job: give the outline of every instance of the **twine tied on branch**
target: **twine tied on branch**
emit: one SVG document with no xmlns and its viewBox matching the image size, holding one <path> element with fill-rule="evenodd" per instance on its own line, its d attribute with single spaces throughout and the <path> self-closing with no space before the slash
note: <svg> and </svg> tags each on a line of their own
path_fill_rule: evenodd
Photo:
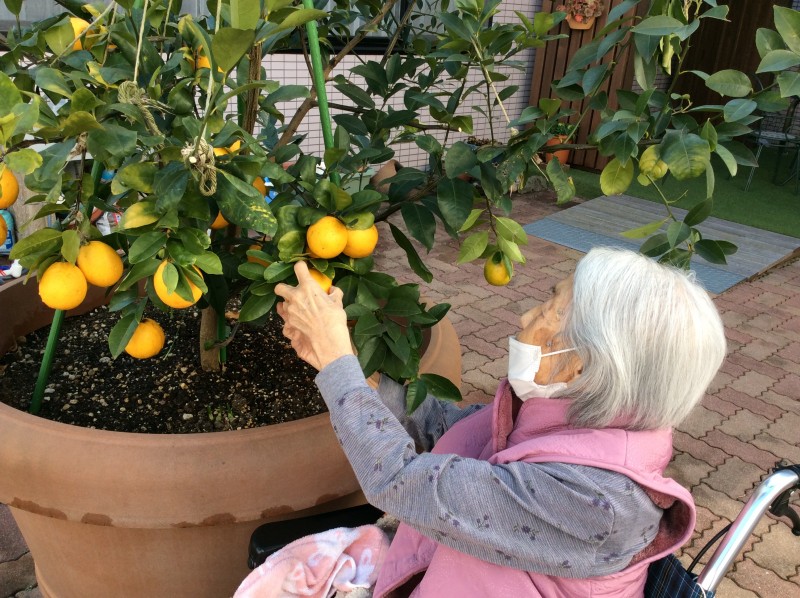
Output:
<svg viewBox="0 0 800 598">
<path fill-rule="evenodd" d="M 144 90 L 139 87 L 134 81 L 124 81 L 119 85 L 118 92 L 118 101 L 121 103 L 130 104 L 139 108 L 143 115 L 146 127 L 151 134 L 159 136 L 162 134 L 156 123 L 152 114 L 150 108 L 158 109 L 163 111 L 169 107 L 157 101 L 150 99 Z"/>
<path fill-rule="evenodd" d="M 199 176 L 199 187 L 202 194 L 206 196 L 211 196 L 216 192 L 217 184 L 217 170 L 215 166 L 215 157 L 212 146 L 204 139 L 200 138 L 194 142 L 190 142 L 185 145 L 181 151 L 181 154 L 187 167 Z"/>
</svg>

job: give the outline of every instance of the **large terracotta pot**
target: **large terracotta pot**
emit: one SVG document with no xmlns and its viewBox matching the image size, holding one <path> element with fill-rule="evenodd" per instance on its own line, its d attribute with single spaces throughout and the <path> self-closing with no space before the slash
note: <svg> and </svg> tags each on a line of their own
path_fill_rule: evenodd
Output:
<svg viewBox="0 0 800 598">
<path fill-rule="evenodd" d="M 18 411 L 0 402 L 0 500 L 9 507 L 33 555 L 40 588 L 47 598 L 221 598 L 230 596 L 247 573 L 247 550 L 250 534 L 260 524 L 364 503 L 364 497 L 333 433 L 327 414 L 287 423 L 249 430 L 179 435 L 134 434 L 94 430 L 53 422 Z M 4 325 L 0 331 L 0 350 L 7 351 L 15 339 L 48 322 L 53 313 L 38 302 L 35 280 L 22 287 L 20 281 L 0 286 L 0 313 L 4 313 Z M 434 328 L 421 368 L 460 383 L 460 350 L 453 326 L 446 320 Z M 102 301 L 102 293 L 97 293 L 80 310 L 85 311 Z"/>
<path fill-rule="evenodd" d="M 548 163 L 555 157 L 557 157 L 561 165 L 567 164 L 569 160 L 570 150 L 568 149 L 562 149 L 556 151 L 547 153 L 546 162 Z M 559 135 L 548 140 L 545 144 L 547 146 L 559 145 L 565 143 L 567 139 L 567 135 Z"/>
</svg>

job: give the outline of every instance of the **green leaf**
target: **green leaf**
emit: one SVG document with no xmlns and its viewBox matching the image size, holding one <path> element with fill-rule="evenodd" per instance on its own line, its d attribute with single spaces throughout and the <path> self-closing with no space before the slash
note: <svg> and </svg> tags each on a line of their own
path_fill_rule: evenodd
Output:
<svg viewBox="0 0 800 598">
<path fill-rule="evenodd" d="M 561 105 L 562 101 L 558 99 L 546 98 L 540 98 L 538 105 L 548 118 L 553 116 L 557 112 Z"/>
<path fill-rule="evenodd" d="M 155 273 L 161 262 L 154 258 L 135 264 L 131 268 L 117 287 L 117 290 L 125 290 L 131 287 L 139 281 L 152 275 Z"/>
<path fill-rule="evenodd" d="M 461 401 L 462 397 L 460 391 L 456 385 L 448 379 L 438 374 L 424 373 L 419 378 L 424 381 L 429 393 L 441 400 L 456 402 Z"/>
<path fill-rule="evenodd" d="M 63 19 L 61 22 L 54 26 L 49 27 L 44 33 L 45 40 L 48 46 L 54 54 L 59 55 L 66 51 L 71 45 L 75 37 L 74 31 L 69 20 Z"/>
<path fill-rule="evenodd" d="M 82 133 L 103 128 L 92 114 L 88 112 L 77 111 L 71 113 L 61 124 L 62 133 L 64 137 L 76 137 Z"/>
<path fill-rule="evenodd" d="M 231 20 L 232 26 L 241 29 L 255 29 L 258 24 L 261 14 L 261 0 L 230 0 Z"/>
<path fill-rule="evenodd" d="M 241 179 L 224 171 L 219 170 L 217 179 L 218 189 L 215 197 L 223 213 L 228 221 L 266 235 L 273 235 L 277 230 L 277 221 L 265 200 L 255 188 Z"/>
<path fill-rule="evenodd" d="M 32 149 L 28 148 L 24 148 L 16 151 L 11 152 L 5 155 L 4 160 L 6 166 L 15 172 L 26 175 L 33 172 L 42 165 L 43 160 L 39 153 Z"/>
<path fill-rule="evenodd" d="M 276 32 L 301 26 L 308 22 L 318 20 L 324 19 L 329 16 L 328 12 L 316 9 L 298 8 L 283 19 L 278 25 Z"/>
<path fill-rule="evenodd" d="M 780 35 L 775 31 L 763 28 L 759 28 L 756 33 L 756 45 L 760 57 L 763 58 L 770 52 L 774 50 L 785 49 L 785 45 Z"/>
<path fill-rule="evenodd" d="M 659 230 L 669 219 L 669 217 L 660 220 L 651 222 L 638 228 L 630 229 L 621 233 L 621 236 L 632 239 L 644 238 L 649 236 Z"/>
<path fill-rule="evenodd" d="M 624 166 L 618 159 L 614 158 L 604 168 L 600 177 L 600 183 L 601 189 L 605 195 L 616 195 L 624 193 L 629 187 L 633 179 L 634 173 L 634 164 L 632 160 L 628 160 Z"/>
<path fill-rule="evenodd" d="M 707 261 L 713 264 L 719 264 L 723 265 L 727 263 L 725 252 L 717 241 L 708 239 L 701 239 L 694 244 L 694 248 L 698 255 L 699 255 Z"/>
<path fill-rule="evenodd" d="M 800 95 L 800 73 L 793 71 L 779 73 L 776 78 L 779 86 L 781 97 L 791 97 Z"/>
<path fill-rule="evenodd" d="M 488 245 L 489 234 L 488 231 L 480 231 L 470 235 L 464 239 L 460 247 L 458 259 L 458 264 L 470 262 L 480 257 L 483 253 Z"/>
<path fill-rule="evenodd" d="M 465 222 L 471 211 L 474 199 L 475 190 L 471 184 L 458 178 L 441 178 L 437 187 L 437 204 L 444 220 L 452 229 L 459 230 Z"/>
<path fill-rule="evenodd" d="M 671 247 L 674 248 L 690 237 L 691 231 L 689 227 L 684 223 L 675 221 L 670 224 L 667 230 L 667 237 Z"/>
<path fill-rule="evenodd" d="M 676 33 L 674 31 L 683 27 L 683 23 L 672 17 L 665 15 L 658 15 L 656 16 L 648 17 L 632 28 L 635 33 L 653 37 L 661 37 Z"/>
<path fill-rule="evenodd" d="M 735 158 L 731 152 L 725 147 L 721 145 L 717 145 L 714 150 L 717 154 L 723 161 L 729 172 L 731 177 L 736 176 L 738 170 L 738 166 Z"/>
<path fill-rule="evenodd" d="M 120 224 L 120 228 L 125 229 L 133 229 L 148 225 L 158 221 L 162 214 L 158 212 L 154 201 L 150 200 L 140 201 L 128 207 L 124 212 Z"/>
<path fill-rule="evenodd" d="M 502 238 L 519 244 L 526 245 L 528 242 L 527 234 L 519 223 L 510 218 L 504 217 L 497 217 L 495 220 L 495 228 L 498 235 Z"/>
<path fill-rule="evenodd" d="M 433 247 L 436 225 L 434 217 L 430 210 L 426 207 L 419 204 L 413 204 L 405 203 L 401 208 L 401 213 L 407 228 L 411 235 L 426 247 L 429 251 Z"/>
<path fill-rule="evenodd" d="M 730 101 L 725 105 L 723 110 L 724 120 L 727 122 L 734 122 L 746 117 L 753 113 L 758 108 L 758 104 L 754 100 L 739 99 L 735 99 Z"/>
<path fill-rule="evenodd" d="M 152 181 L 153 187 L 153 191 L 157 198 L 156 204 L 157 210 L 166 212 L 171 209 L 177 208 L 184 196 L 189 182 L 189 172 L 181 161 L 176 161 L 168 164 L 164 167 L 155 172 Z"/>
<path fill-rule="evenodd" d="M 649 238 L 643 243 L 639 250 L 642 253 L 650 257 L 656 257 L 670 250 L 670 245 L 666 234 L 660 233 Z"/>
<path fill-rule="evenodd" d="M 62 232 L 62 238 L 61 253 L 64 258 L 73 265 L 76 263 L 81 244 L 79 235 L 77 231 L 72 228 Z"/>
<path fill-rule="evenodd" d="M 406 392 L 406 410 L 407 414 L 411 414 L 424 402 L 427 397 L 427 387 L 425 381 L 421 379 L 412 381 L 408 384 Z"/>
<path fill-rule="evenodd" d="M 387 353 L 387 349 L 386 345 L 380 337 L 370 337 L 359 347 L 357 344 L 358 354 L 358 359 L 365 377 L 368 377 L 378 370 L 385 358 Z"/>
<path fill-rule="evenodd" d="M 10 114 L 16 105 L 22 103 L 22 97 L 13 81 L 4 73 L 0 72 L 0 117 Z"/>
<path fill-rule="evenodd" d="M 391 223 L 389 223 L 390 229 L 395 242 L 405 251 L 409 264 L 414 272 L 422 279 L 426 282 L 430 283 L 433 278 L 432 274 L 422 261 L 413 245 L 403 232 Z"/>
<path fill-rule="evenodd" d="M 132 337 L 139 323 L 138 313 L 130 313 L 119 320 L 113 327 L 109 334 L 108 340 L 109 348 L 113 358 L 115 358 L 122 354 L 125 348 Z"/>
<path fill-rule="evenodd" d="M 212 41 L 212 53 L 214 61 L 218 67 L 227 73 L 234 67 L 249 50 L 252 46 L 255 38 L 255 31 L 251 29 L 238 29 L 231 27 L 221 27 L 218 32 L 214 34 Z"/>
<path fill-rule="evenodd" d="M 576 192 L 574 184 L 571 177 L 569 177 L 565 174 L 557 157 L 555 157 L 547 163 L 546 172 L 550 181 L 553 185 L 557 195 L 557 206 L 569 201 L 574 197 Z"/>
<path fill-rule="evenodd" d="M 18 17 L 20 14 L 23 0 L 4 0 L 5 5 L 11 13 Z"/>
<path fill-rule="evenodd" d="M 18 240 L 13 246 L 9 257 L 13 260 L 40 253 L 50 253 L 59 249 L 62 241 L 62 232 L 51 228 L 44 228 L 33 233 L 29 236 Z"/>
<path fill-rule="evenodd" d="M 699 203 L 689 210 L 685 216 L 683 222 L 690 227 L 694 227 L 707 219 L 711 214 L 713 206 L 713 200 L 709 198 L 704 201 Z"/>
<path fill-rule="evenodd" d="M 35 74 L 35 79 L 36 85 L 42 89 L 67 97 L 71 96 L 72 92 L 67 84 L 66 80 L 60 71 L 46 67 L 41 67 L 36 69 Z M 69 26 L 70 36 L 72 35 L 72 30 Z M 71 36 L 69 41 L 73 40 Z"/>
<path fill-rule="evenodd" d="M 476 223 L 485 210 L 486 209 L 473 209 L 462 226 L 457 232 L 465 232 L 471 229 Z"/>
<path fill-rule="evenodd" d="M 448 178 L 454 178 L 468 171 L 477 164 L 477 158 L 474 151 L 466 143 L 458 141 L 447 152 L 445 156 L 445 168 Z"/>
<path fill-rule="evenodd" d="M 133 154 L 136 148 L 137 132 L 113 123 L 108 123 L 101 129 L 90 131 L 87 136 L 87 148 L 94 158 L 101 160 L 108 168 L 118 168 L 124 159 Z"/>
<path fill-rule="evenodd" d="M 167 240 L 167 235 L 160 231 L 156 231 L 146 233 L 138 237 L 131 245 L 128 251 L 128 259 L 131 264 L 135 264 L 149 259 L 155 256 L 159 251 L 165 247 Z"/>
<path fill-rule="evenodd" d="M 126 187 L 147 194 L 153 193 L 154 189 L 154 179 L 159 169 L 155 163 L 145 162 L 139 162 L 126 165 L 119 169 L 115 177 Z"/>
<path fill-rule="evenodd" d="M 195 256 L 194 265 L 207 274 L 216 275 L 223 275 L 223 270 L 222 263 L 218 255 L 209 251 L 207 251 Z"/>
<path fill-rule="evenodd" d="M 800 12 L 791 9 L 778 6 L 774 6 L 774 14 L 775 26 L 783 41 L 789 49 L 796 53 L 800 54 Z"/>
<path fill-rule="evenodd" d="M 756 71 L 757 73 L 772 72 L 778 72 L 792 68 L 800 63 L 800 56 L 792 51 L 779 49 L 771 51 L 763 57 Z"/>
<path fill-rule="evenodd" d="M 669 166 L 671 174 L 678 180 L 683 180 L 695 177 L 705 172 L 708 163 L 710 159 L 710 148 L 708 142 L 695 134 L 682 131 L 671 131 L 665 135 L 661 145 L 661 158 Z"/>
<path fill-rule="evenodd" d="M 272 293 L 267 295 L 255 295 L 251 294 L 244 303 L 239 314 L 239 321 L 244 322 L 252 321 L 257 319 L 268 313 L 273 306 L 276 300 L 276 295 Z"/>
<path fill-rule="evenodd" d="M 735 97 L 742 97 L 746 96 L 752 92 L 752 85 L 747 75 L 738 70 L 730 69 L 724 69 L 710 75 L 705 83 L 708 88 L 724 96 Z"/>
</svg>

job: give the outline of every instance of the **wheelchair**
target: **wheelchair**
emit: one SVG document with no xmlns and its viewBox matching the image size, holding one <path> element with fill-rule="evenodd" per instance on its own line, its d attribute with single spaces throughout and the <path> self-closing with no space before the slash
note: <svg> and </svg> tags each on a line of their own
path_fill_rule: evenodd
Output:
<svg viewBox="0 0 800 598">
<path fill-rule="evenodd" d="M 800 515 L 790 504 L 794 493 L 800 488 L 800 465 L 779 462 L 755 490 L 735 520 L 724 528 L 703 547 L 687 569 L 673 554 L 650 564 L 644 592 L 644 598 L 713 598 L 717 588 L 735 561 L 761 518 L 768 513 L 776 517 L 788 517 L 793 535 L 800 536 Z M 296 539 L 337 527 L 353 527 L 375 523 L 384 513 L 369 504 L 298 519 L 264 524 L 252 533 L 249 548 L 248 566 L 253 569 L 265 561 L 270 555 Z M 719 543 L 707 564 L 699 574 L 692 573 L 702 557 L 718 542 Z"/>
</svg>

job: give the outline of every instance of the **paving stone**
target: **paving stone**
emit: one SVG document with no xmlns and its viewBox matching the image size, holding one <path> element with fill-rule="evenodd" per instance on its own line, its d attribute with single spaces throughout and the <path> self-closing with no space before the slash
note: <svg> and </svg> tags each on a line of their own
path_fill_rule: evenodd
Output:
<svg viewBox="0 0 800 598">
<path fill-rule="evenodd" d="M 800 375 L 792 374 L 788 374 L 774 385 L 771 390 L 778 394 L 797 399 L 800 399 Z"/>
<path fill-rule="evenodd" d="M 749 442 L 758 434 L 765 430 L 772 421 L 760 415 L 745 409 L 741 409 L 736 413 L 728 418 L 716 428 L 726 434 L 734 437 L 744 442 Z"/>
<path fill-rule="evenodd" d="M 777 352 L 779 356 L 794 362 L 796 363 L 800 363 L 800 342 L 791 342 Z"/>
<path fill-rule="evenodd" d="M 462 354 L 462 372 L 465 373 L 472 370 L 476 370 L 481 366 L 488 362 L 489 358 L 475 351 L 469 350 L 465 350 Z"/>
<path fill-rule="evenodd" d="M 508 350 L 497 346 L 496 344 L 488 342 L 475 334 L 463 336 L 460 341 L 462 346 L 486 356 L 492 360 L 507 359 Z"/>
<path fill-rule="evenodd" d="M 713 513 L 729 521 L 733 521 L 739 514 L 744 506 L 745 501 L 732 499 L 728 495 L 709 486 L 707 480 L 692 488 L 692 495 L 697 506 L 701 506 L 706 508 Z"/>
<path fill-rule="evenodd" d="M 717 392 L 724 387 L 730 384 L 734 379 L 731 375 L 726 373 L 722 371 L 718 371 L 712 382 L 707 390 L 707 394 L 713 394 Z"/>
<path fill-rule="evenodd" d="M 784 338 L 782 344 L 771 343 L 761 339 L 754 339 L 739 349 L 739 352 L 755 359 L 759 360 L 763 360 L 775 353 L 788 342 Z"/>
<path fill-rule="evenodd" d="M 781 409 L 782 413 L 789 412 L 800 414 L 800 399 L 794 397 L 787 396 L 778 393 L 772 390 L 766 392 L 759 397 L 760 399 Z"/>
<path fill-rule="evenodd" d="M 43 595 L 38 586 L 33 588 L 24 590 L 14 595 L 14 598 L 43 598 Z"/>
<path fill-rule="evenodd" d="M 780 380 L 786 373 L 779 368 L 774 367 L 763 361 L 751 357 L 738 352 L 734 352 L 726 359 L 733 363 L 741 366 L 746 371 L 752 371 L 774 380 Z M 773 337 L 770 333 L 763 333 L 762 336 L 766 336 L 765 340 L 770 342 Z"/>
<path fill-rule="evenodd" d="M 779 367 L 789 373 L 800 376 L 800 360 L 796 361 L 787 360 L 779 354 L 774 354 L 768 357 L 765 361 L 772 366 Z"/>
<path fill-rule="evenodd" d="M 0 596 L 6 597 L 11 596 L 18 592 L 35 586 L 36 582 L 33 559 L 30 553 L 27 552 L 15 560 L 0 562 Z"/>
<path fill-rule="evenodd" d="M 25 553 L 28 552 L 28 548 L 12 516 L 8 507 L 4 504 L 0 504 L 0 543 L 0 563 L 7 561 L 12 561 L 17 559 Z"/>
<path fill-rule="evenodd" d="M 725 463 L 717 467 L 716 471 L 712 472 L 704 482 L 714 489 L 724 493 L 734 500 L 742 500 L 750 491 L 766 470 L 761 467 L 744 461 L 736 455 L 728 459 Z"/>
<path fill-rule="evenodd" d="M 788 579 L 796 574 L 800 565 L 800 547 L 798 547 L 798 538 L 792 534 L 789 526 L 779 522 L 773 522 L 769 527 L 769 531 L 762 535 L 761 541 L 754 544 L 750 552 L 746 556 L 762 567 L 773 571 L 778 574 L 781 578 Z"/>
<path fill-rule="evenodd" d="M 708 463 L 713 466 L 721 465 L 729 457 L 725 452 L 691 436 L 679 430 L 675 430 L 673 434 L 673 442 L 675 449 L 684 452 L 691 454 L 694 458 Z"/>
<path fill-rule="evenodd" d="M 689 415 L 680 425 L 680 430 L 696 438 L 702 438 L 711 430 L 725 421 L 725 417 L 719 413 L 700 405 L 692 410 Z"/>
<path fill-rule="evenodd" d="M 482 338 L 491 343 L 496 344 L 500 341 L 507 345 L 508 337 L 514 335 L 519 332 L 520 328 L 518 325 L 511 324 L 507 322 L 499 322 L 491 326 L 485 328 L 479 332 L 475 331 Z"/>
<path fill-rule="evenodd" d="M 798 596 L 798 586 L 778 576 L 775 572 L 761 567 L 748 558 L 737 564 L 728 576 L 739 586 L 757 593 L 761 598 L 793 598 Z"/>
<path fill-rule="evenodd" d="M 793 413 L 786 413 L 773 424 L 768 427 L 767 432 L 773 436 L 791 443 L 797 444 L 800 440 L 800 415 Z"/>
<path fill-rule="evenodd" d="M 728 577 L 724 577 L 721 581 L 715 594 L 721 598 L 760 598 L 758 594 L 740 587 L 733 580 Z"/>
<path fill-rule="evenodd" d="M 497 381 L 506 376 L 508 371 L 508 361 L 506 357 L 505 359 L 491 360 L 479 368 L 481 371 L 492 377 Z"/>
<path fill-rule="evenodd" d="M 757 447 L 747 442 L 744 442 L 719 430 L 713 430 L 708 433 L 704 439 L 709 445 L 717 447 L 731 455 L 736 455 L 744 461 L 755 465 L 766 471 L 772 467 L 778 459 L 778 456 Z"/>
<path fill-rule="evenodd" d="M 708 464 L 693 457 L 686 453 L 681 453 L 674 456 L 666 470 L 664 475 L 674 479 L 685 488 L 691 489 L 698 484 L 709 475 L 714 468 Z"/>
<path fill-rule="evenodd" d="M 734 404 L 740 407 L 761 415 L 769 419 L 774 420 L 783 415 L 783 410 L 761 399 L 760 397 L 756 398 L 745 392 L 741 392 L 733 387 L 734 382 L 730 387 L 722 389 L 717 393 L 717 397 Z M 751 372 L 751 374 L 756 375 L 755 373 Z"/>
<path fill-rule="evenodd" d="M 757 397 L 776 383 L 775 379 L 769 377 L 754 371 L 748 371 L 741 377 L 733 381 L 730 385 L 731 388 L 747 394 L 752 397 Z"/>
<path fill-rule="evenodd" d="M 487 395 L 493 397 L 496 391 L 498 382 L 497 379 L 492 377 L 478 369 L 474 369 L 463 373 L 462 378 L 465 381 L 477 390 L 482 392 Z"/>
<path fill-rule="evenodd" d="M 736 413 L 741 408 L 729 401 L 724 400 L 719 397 L 719 390 L 717 393 L 712 395 L 706 395 L 702 401 L 702 406 L 712 411 L 719 413 L 724 416 L 730 416 Z"/>
<path fill-rule="evenodd" d="M 779 459 L 784 459 L 796 464 L 800 464 L 800 446 L 796 443 L 787 442 L 766 433 L 763 433 L 756 436 L 752 441 L 755 446 L 776 455 Z"/>
</svg>

